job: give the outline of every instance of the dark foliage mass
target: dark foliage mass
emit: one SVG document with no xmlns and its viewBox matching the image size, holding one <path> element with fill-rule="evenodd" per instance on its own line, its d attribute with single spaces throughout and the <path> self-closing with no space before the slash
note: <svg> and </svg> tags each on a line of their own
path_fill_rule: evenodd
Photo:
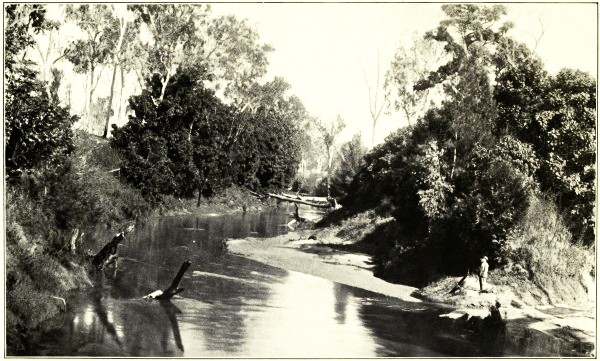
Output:
<svg viewBox="0 0 600 361">
<path fill-rule="evenodd" d="M 161 91 L 161 82 L 156 76 L 148 80 L 148 86 L 141 95 L 132 97 L 130 105 L 135 114 L 126 125 L 120 128 L 113 126 L 113 137 L 111 144 L 120 154 L 123 160 L 122 172 L 127 181 L 141 190 L 143 195 L 153 202 L 159 202 L 161 194 L 188 198 L 196 195 L 209 197 L 217 191 L 235 183 L 254 188 L 287 186 L 293 178 L 299 161 L 299 149 L 296 141 L 298 132 L 289 113 L 267 108 L 261 104 L 253 111 L 241 111 L 234 106 L 224 104 L 212 91 L 204 87 L 203 82 L 207 74 L 196 66 L 178 70 L 167 86 L 162 100 L 156 101 Z"/>
<path fill-rule="evenodd" d="M 493 24 L 505 11 L 501 6 L 487 7 L 476 5 L 444 5 L 448 19 L 426 36 L 444 43 L 451 60 L 415 86 L 416 92 L 441 82 L 445 89 L 446 99 L 439 107 L 431 108 L 415 125 L 398 130 L 364 157 L 365 163 L 353 180 L 343 204 L 356 210 L 371 208 L 394 216 L 397 224 L 394 239 L 376 251 L 376 273 L 383 278 L 406 282 L 409 278 L 417 284 L 427 282 L 442 274 L 462 274 L 477 267 L 477 261 L 482 254 L 490 256 L 492 267 L 507 262 L 509 232 L 525 218 L 532 195 L 555 199 L 574 240 L 589 245 L 594 243 L 595 149 L 596 81 L 581 71 L 563 70 L 555 76 L 548 75 L 537 57 L 529 49 L 504 35 L 511 24 L 500 25 L 497 31 L 480 28 L 482 23 Z M 490 82 L 490 68 L 494 73 L 495 83 Z"/>
</svg>

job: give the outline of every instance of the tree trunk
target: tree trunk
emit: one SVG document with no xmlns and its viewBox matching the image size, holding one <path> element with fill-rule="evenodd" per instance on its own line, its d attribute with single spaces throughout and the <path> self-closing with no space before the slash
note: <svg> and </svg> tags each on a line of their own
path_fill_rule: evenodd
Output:
<svg viewBox="0 0 600 361">
<path fill-rule="evenodd" d="M 95 72 L 93 68 L 90 71 L 90 76 L 88 96 L 87 111 L 88 131 L 90 131 L 90 127 L 93 123 L 92 121 L 93 117 L 92 110 L 93 98 L 94 88 L 93 84 L 94 74 Z"/>
<path fill-rule="evenodd" d="M 373 120 L 372 133 L 372 139 L 371 146 L 373 147 L 375 144 L 375 136 L 377 121 L 379 119 L 374 118 Z"/>
<path fill-rule="evenodd" d="M 455 169 L 457 157 L 457 153 L 458 137 L 458 133 L 456 133 L 455 136 L 455 140 L 456 144 L 454 145 L 453 158 L 453 162 L 450 177 L 450 179 L 453 179 L 453 177 Z"/>
<path fill-rule="evenodd" d="M 116 113 L 120 116 L 122 114 L 123 96 L 123 90 L 125 86 L 125 72 L 122 66 L 119 67 L 120 72 L 120 76 L 121 80 L 120 84 L 119 101 L 119 106 L 118 113 Z"/>
<path fill-rule="evenodd" d="M 169 69 L 165 78 L 162 85 L 161 92 L 159 99 L 159 103 L 162 102 L 163 99 L 166 91 L 166 88 L 171 77 L 171 70 Z"/>
<path fill-rule="evenodd" d="M 174 278 L 171 285 L 167 289 L 163 290 L 162 294 L 156 297 L 156 299 L 168 299 L 181 292 L 185 289 L 177 287 L 178 286 L 184 274 L 192 263 L 188 260 L 184 261 L 175 277 Z"/>
<path fill-rule="evenodd" d="M 108 132 L 110 120 L 113 112 L 112 109 L 112 105 L 114 93 L 114 88 L 117 70 L 118 55 L 122 46 L 125 30 L 126 32 L 127 23 L 125 19 L 122 19 L 122 22 L 118 41 L 116 49 L 114 49 L 113 58 L 113 73 L 110 90 L 109 99 L 107 106 L 107 112 L 105 125 L 103 135 L 104 139 L 108 137 Z"/>
<path fill-rule="evenodd" d="M 92 261 L 92 265 L 93 265 L 98 269 L 102 269 L 106 261 L 117 252 L 118 244 L 125 240 L 123 233 L 119 233 L 107 244 L 103 247 L 101 251 L 96 254 Z"/>
<path fill-rule="evenodd" d="M 204 184 L 198 188 L 198 192 L 197 205 L 195 206 L 199 207 L 201 204 L 201 202 L 202 192 L 205 186 L 204 185 Z"/>
<path fill-rule="evenodd" d="M 272 198 L 276 199 L 279 202 L 285 201 L 297 204 L 301 204 L 306 205 L 317 208 L 331 208 L 331 204 L 328 202 L 321 202 L 317 203 L 317 201 L 313 202 L 312 202 L 305 200 L 293 198 L 281 195 L 270 193 L 266 194 Z"/>
<path fill-rule="evenodd" d="M 328 166 L 327 171 L 327 179 L 326 183 L 327 187 L 327 197 L 330 198 L 330 186 L 331 170 L 332 160 L 331 147 L 327 147 Z"/>
<path fill-rule="evenodd" d="M 106 119 L 103 134 L 103 138 L 107 138 L 108 136 L 108 131 L 110 123 L 110 119 L 112 115 L 113 111 L 112 110 L 112 106 L 114 91 L 114 87 L 116 78 L 117 68 L 117 64 L 115 63 L 114 65 L 113 74 L 112 78 L 110 91 L 109 98 L 107 105 Z"/>
<path fill-rule="evenodd" d="M 75 228 L 72 235 L 70 245 L 70 250 L 72 254 L 76 254 L 77 248 L 77 240 L 79 236 L 79 229 L 77 228 Z"/>
</svg>

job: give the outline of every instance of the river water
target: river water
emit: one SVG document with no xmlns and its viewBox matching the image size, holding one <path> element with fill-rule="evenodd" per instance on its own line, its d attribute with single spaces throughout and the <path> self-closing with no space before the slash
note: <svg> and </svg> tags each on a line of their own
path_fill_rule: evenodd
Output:
<svg viewBox="0 0 600 361">
<path fill-rule="evenodd" d="M 289 209 L 273 209 L 265 212 L 216 216 L 187 216 L 163 217 L 152 221 L 129 237 L 119 249 L 120 260 L 117 269 L 110 269 L 101 276 L 103 286 L 67 297 L 67 311 L 47 322 L 29 338 L 28 354 L 39 356 L 132 356 L 223 357 L 363 357 L 510 356 L 547 356 L 578 355 L 577 344 L 564 341 L 520 327 L 512 327 L 493 332 L 481 333 L 459 326 L 457 321 L 442 316 L 450 311 L 440 306 L 408 303 L 305 274 L 280 269 L 227 253 L 223 238 L 266 237 L 286 233 Z M 185 290 L 169 302 L 146 301 L 141 298 L 152 291 L 167 288 L 184 260 L 190 260 L 192 264 L 180 284 Z M 101 247 L 105 239 L 97 243 L 97 248 Z"/>
</svg>

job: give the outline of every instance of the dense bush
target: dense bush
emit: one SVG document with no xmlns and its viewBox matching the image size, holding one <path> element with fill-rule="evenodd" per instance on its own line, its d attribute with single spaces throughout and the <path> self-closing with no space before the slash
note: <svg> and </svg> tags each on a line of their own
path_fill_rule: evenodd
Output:
<svg viewBox="0 0 600 361">
<path fill-rule="evenodd" d="M 212 196 L 216 191 L 236 183 L 253 187 L 287 187 L 293 179 L 299 162 L 299 149 L 297 141 L 297 129 L 292 119 L 288 119 L 285 112 L 261 106 L 251 112 L 242 112 L 234 107 L 223 104 L 212 91 L 205 88 L 202 83 L 207 75 L 201 69 L 192 67 L 179 70 L 166 87 L 164 98 L 158 103 L 154 103 L 162 88 L 156 76 L 148 82 L 148 86 L 141 95 L 132 97 L 130 104 L 135 113 L 127 124 L 119 129 L 113 125 L 113 137 L 111 145 L 123 158 L 122 174 L 127 181 L 140 190 L 147 199 L 156 204 L 162 194 L 189 198 L 197 194 L 199 202 L 201 196 Z"/>
<path fill-rule="evenodd" d="M 117 232 L 127 223 L 134 219 L 146 216 L 152 209 L 136 190 L 121 182 L 110 169 L 115 164 L 108 164 L 104 167 L 97 165 L 105 151 L 110 149 L 105 140 L 96 141 L 96 137 L 80 135 L 75 138 L 74 151 L 60 166 L 20 177 L 7 186 L 6 211 L 6 266 L 7 326 L 9 353 L 18 355 L 27 329 L 59 311 L 62 306 L 60 301 L 50 296 L 63 297 L 67 290 L 90 285 L 86 270 L 77 264 L 84 264 L 85 253 L 90 246 L 83 243 L 82 233 L 91 234 L 98 225 L 110 227 Z M 73 235 L 79 235 L 75 242 L 76 250 L 70 249 Z"/>
<path fill-rule="evenodd" d="M 581 240 L 588 245 L 594 243 L 594 217 L 593 206 L 595 198 L 596 120 L 596 81 L 590 75 L 577 70 L 563 69 L 555 76 L 550 76 L 543 68 L 541 61 L 528 49 L 523 45 L 508 39 L 502 45 L 495 57 L 496 83 L 494 94 L 498 107 L 498 117 L 495 130 L 499 134 L 511 134 L 522 142 L 531 145 L 540 161 L 536 177 L 543 191 L 550 194 L 557 199 L 559 208 L 566 218 L 566 223 L 576 239 Z"/>
<path fill-rule="evenodd" d="M 338 154 L 334 161 L 334 169 L 335 169 L 331 178 L 331 195 L 334 197 L 339 197 L 341 198 L 347 195 L 351 183 L 354 177 L 360 170 L 364 163 L 363 158 L 367 151 L 367 150 L 362 141 L 360 133 L 358 133 L 350 140 L 342 145 Z"/>
<path fill-rule="evenodd" d="M 515 254 L 508 251 L 516 240 L 512 232 L 530 222 L 532 209 L 539 209 L 538 203 L 530 206 L 530 201 L 545 195 L 555 200 L 565 226 L 571 236 L 564 239 L 592 244 L 594 235 L 595 129 L 595 80 L 580 71 L 562 70 L 554 78 L 545 72 L 540 61 L 525 47 L 506 37 L 501 28 L 499 35 L 478 33 L 478 16 L 488 13 L 494 21 L 499 19 L 503 8 L 455 5 L 443 7 L 450 19 L 442 22 L 437 30 L 428 33 L 427 37 L 445 43 L 452 60 L 418 84 L 423 90 L 440 81 L 445 87 L 446 98 L 440 106 L 430 108 L 415 125 L 398 130 L 365 156 L 365 164 L 354 178 L 342 203 L 353 210 L 374 209 L 394 216 L 397 233 L 375 253 L 376 274 L 389 279 L 420 284 L 444 274 L 462 274 L 477 267 L 479 256 L 488 255 L 492 268 L 506 264 Z M 544 256 L 540 252 L 524 257 L 538 263 Z M 542 249 L 549 247 L 548 240 L 531 239 Z M 490 71 L 495 72 L 495 83 L 490 82 Z M 457 32 L 463 32 L 463 39 L 454 38 Z"/>
<path fill-rule="evenodd" d="M 56 92 L 57 85 L 49 87 L 38 79 L 38 72 L 30 61 L 26 60 L 23 55 L 33 43 L 33 35 L 53 27 L 51 23 L 45 20 L 45 9 L 40 5 L 10 5 L 4 8 L 8 26 L 5 33 L 6 50 L 5 57 L 5 121 L 4 125 L 5 145 L 5 171 L 11 181 L 25 173 L 29 173 L 38 168 L 51 168 L 59 164 L 72 150 L 72 125 L 78 118 L 70 114 L 68 109 L 60 105 Z"/>
</svg>

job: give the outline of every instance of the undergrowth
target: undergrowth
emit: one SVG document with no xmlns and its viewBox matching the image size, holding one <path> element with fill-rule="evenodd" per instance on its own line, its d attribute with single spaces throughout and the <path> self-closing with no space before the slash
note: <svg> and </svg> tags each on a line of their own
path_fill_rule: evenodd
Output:
<svg viewBox="0 0 600 361">
<path fill-rule="evenodd" d="M 572 242 L 571 235 L 556 208 L 552 203 L 534 196 L 530 201 L 530 205 L 523 222 L 510 233 L 506 243 L 508 264 L 492 274 L 494 282 L 511 286 L 516 294 L 526 298 L 528 293 L 536 292 L 532 288 L 539 290 L 543 296 L 539 301 L 551 303 L 585 301 L 588 292 L 596 292 L 592 289 L 588 289 L 590 282 L 595 282 L 595 257 L 593 248 Z"/>
<path fill-rule="evenodd" d="M 17 355 L 23 352 L 27 331 L 60 311 L 64 307 L 62 299 L 69 290 L 91 286 L 85 266 L 85 252 L 87 248 L 82 234 L 87 233 L 99 225 L 120 231 L 130 222 L 148 216 L 152 210 L 147 202 L 136 191 L 119 180 L 115 173 L 109 171 L 118 165 L 118 160 L 110 161 L 110 150 L 106 142 L 92 136 L 80 134 L 76 139 L 75 152 L 62 164 L 58 167 L 33 171 L 6 185 L 6 288 L 7 308 L 6 312 L 7 352 L 11 355 Z"/>
<path fill-rule="evenodd" d="M 102 230 L 101 234 L 117 233 L 125 230 L 132 223 L 145 221 L 149 217 L 176 212 L 189 211 L 216 213 L 235 210 L 253 210 L 262 208 L 263 203 L 240 187 L 231 187 L 208 200 L 204 198 L 200 208 L 196 207 L 196 199 L 181 199 L 165 195 L 158 206 L 152 205 L 142 197 L 141 193 L 120 179 L 119 169 L 121 164 L 118 157 L 106 140 L 96 136 L 80 133 L 75 137 L 75 150 L 65 162 L 58 167 L 33 171 L 7 185 L 6 200 L 6 286 L 7 308 L 6 313 L 7 351 L 9 355 L 18 355 L 23 352 L 28 331 L 64 308 L 62 300 L 69 291 L 91 285 L 86 268 L 88 253 L 94 246 L 86 243 L 100 226 Z"/>
<path fill-rule="evenodd" d="M 504 259 L 498 262 L 499 266 L 490 272 L 489 282 L 500 288 L 507 288 L 527 304 L 574 303 L 585 301 L 589 292 L 595 292 L 595 258 L 594 249 L 572 242 L 571 235 L 553 203 L 531 194 L 527 211 L 523 220 L 510 231 L 503 250 Z M 318 239 L 325 244 L 344 250 L 358 251 L 370 254 L 375 261 L 373 270 L 376 276 L 391 282 L 423 287 L 423 294 L 434 294 L 440 290 L 446 293 L 450 291 L 442 286 L 456 283 L 456 276 L 435 273 L 436 260 L 427 249 L 411 247 L 410 242 L 402 235 L 406 234 L 393 218 L 383 216 L 372 210 L 355 213 L 342 209 L 331 213 L 320 222 L 315 231 Z M 406 251 L 411 253 L 410 262 L 394 262 L 395 253 L 406 255 Z"/>
</svg>

